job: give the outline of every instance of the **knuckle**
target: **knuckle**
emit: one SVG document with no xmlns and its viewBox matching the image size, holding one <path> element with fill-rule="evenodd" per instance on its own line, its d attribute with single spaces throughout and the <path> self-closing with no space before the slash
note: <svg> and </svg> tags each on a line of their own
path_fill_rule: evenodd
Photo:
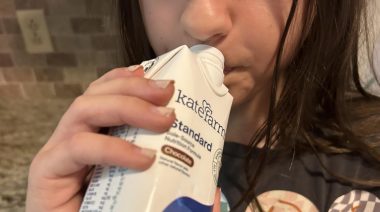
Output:
<svg viewBox="0 0 380 212">
<path fill-rule="evenodd" d="M 39 153 L 35 155 L 30 164 L 29 169 L 29 175 L 33 174 L 37 172 L 41 171 L 41 169 L 44 159 L 43 160 L 43 155 L 40 151 Z"/>
<path fill-rule="evenodd" d="M 86 91 L 87 91 L 95 86 L 98 82 L 98 80 L 94 80 L 96 81 L 92 81 L 88 86 Z"/>
<path fill-rule="evenodd" d="M 88 133 L 82 132 L 81 133 L 77 133 L 72 136 L 66 143 L 66 147 L 68 151 L 68 152 L 73 158 L 78 159 L 84 156 L 84 145 L 83 145 L 88 139 Z"/>
<path fill-rule="evenodd" d="M 87 106 L 87 98 L 83 95 L 81 95 L 74 99 L 73 104 L 72 102 L 70 109 L 71 107 L 71 110 L 75 111 L 79 113 L 80 113 L 80 112 L 85 110 Z"/>
<path fill-rule="evenodd" d="M 131 75 L 131 73 L 126 70 L 128 68 L 121 67 L 117 67 L 119 68 L 114 68 L 107 72 L 104 76 L 109 76 L 117 78 L 122 77 L 126 77 Z"/>
<path fill-rule="evenodd" d="M 31 162 L 29 166 L 28 178 L 31 179 L 30 182 L 31 184 L 38 183 L 42 177 L 46 176 L 47 171 L 51 165 L 51 158 L 53 153 L 54 155 L 54 149 L 51 149 L 47 150 L 40 150 L 34 157 Z"/>
</svg>

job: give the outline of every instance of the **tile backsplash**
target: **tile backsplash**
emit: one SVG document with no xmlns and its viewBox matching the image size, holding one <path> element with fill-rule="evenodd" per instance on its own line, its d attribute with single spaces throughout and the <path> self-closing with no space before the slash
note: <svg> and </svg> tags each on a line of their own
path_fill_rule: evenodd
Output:
<svg viewBox="0 0 380 212">
<path fill-rule="evenodd" d="M 72 98 L 79 95 L 85 90 L 89 83 L 105 72 L 116 66 L 118 53 L 116 46 L 116 31 L 114 25 L 115 18 L 110 15 L 115 14 L 112 0 L 0 0 L 0 98 L 20 98 L 24 99 L 39 98 Z M 32 54 L 27 52 L 16 15 L 16 10 L 43 9 L 54 51 L 50 53 L 42 53 Z"/>
<path fill-rule="evenodd" d="M 117 66 L 118 51 L 116 47 L 117 34 L 115 24 L 115 16 L 114 0 L 0 0 L 0 98 L 21 98 L 25 99 L 38 98 L 54 98 L 67 97 L 71 98 L 79 95 L 85 90 L 89 83 L 105 72 Z M 50 53 L 41 53 L 31 54 L 27 52 L 16 15 L 16 10 L 43 9 L 54 51 Z M 380 85 L 378 81 L 379 77 L 375 78 L 370 65 L 365 58 L 360 67 L 363 86 L 372 93 L 380 95 Z M 372 12 L 375 16 L 375 34 L 380 35 L 379 18 L 380 3 L 377 3 Z M 380 62 L 379 53 L 374 58 L 376 64 Z M 380 64 L 375 71 L 380 77 Z M 380 43 L 380 36 L 378 36 L 378 43 Z M 376 52 L 380 52 L 379 46 Z"/>
</svg>

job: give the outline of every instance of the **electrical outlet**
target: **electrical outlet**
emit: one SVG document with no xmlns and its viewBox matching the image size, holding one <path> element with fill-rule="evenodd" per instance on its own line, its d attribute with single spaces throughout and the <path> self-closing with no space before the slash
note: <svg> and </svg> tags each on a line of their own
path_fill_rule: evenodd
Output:
<svg viewBox="0 0 380 212">
<path fill-rule="evenodd" d="M 53 48 L 50 35 L 47 26 L 43 9 L 36 9 L 34 10 L 20 10 L 16 11 L 17 18 L 21 29 L 25 44 L 27 52 L 32 53 L 46 53 L 53 52 Z"/>
</svg>

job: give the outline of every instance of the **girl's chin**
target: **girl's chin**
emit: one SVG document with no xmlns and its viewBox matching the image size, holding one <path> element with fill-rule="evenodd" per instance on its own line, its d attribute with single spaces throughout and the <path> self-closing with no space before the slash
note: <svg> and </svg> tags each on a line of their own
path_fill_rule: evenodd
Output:
<svg viewBox="0 0 380 212">
<path fill-rule="evenodd" d="M 234 82 L 236 83 L 231 83 L 229 86 L 227 82 L 226 85 L 228 87 L 229 91 L 233 98 L 233 101 L 232 106 L 235 107 L 243 104 L 253 99 L 254 86 L 252 85 L 255 83 Z"/>
<path fill-rule="evenodd" d="M 249 101 L 249 97 L 248 93 L 243 91 L 243 92 L 238 89 L 233 89 L 233 88 L 229 90 L 230 94 L 233 96 L 233 100 L 232 107 L 237 107 L 243 104 L 248 101 Z"/>
</svg>

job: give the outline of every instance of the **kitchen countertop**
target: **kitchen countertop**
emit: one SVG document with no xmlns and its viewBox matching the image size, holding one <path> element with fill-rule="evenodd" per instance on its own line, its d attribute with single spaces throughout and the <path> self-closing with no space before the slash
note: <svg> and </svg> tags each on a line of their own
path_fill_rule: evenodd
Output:
<svg viewBox="0 0 380 212">
<path fill-rule="evenodd" d="M 0 212 L 10 212 L 25 211 L 24 207 L 28 168 L 33 157 L 47 140 L 58 122 L 63 113 L 72 101 L 72 99 L 38 100 L 18 100 L 0 99 L 0 146 L 1 150 L 0 159 Z"/>
</svg>

